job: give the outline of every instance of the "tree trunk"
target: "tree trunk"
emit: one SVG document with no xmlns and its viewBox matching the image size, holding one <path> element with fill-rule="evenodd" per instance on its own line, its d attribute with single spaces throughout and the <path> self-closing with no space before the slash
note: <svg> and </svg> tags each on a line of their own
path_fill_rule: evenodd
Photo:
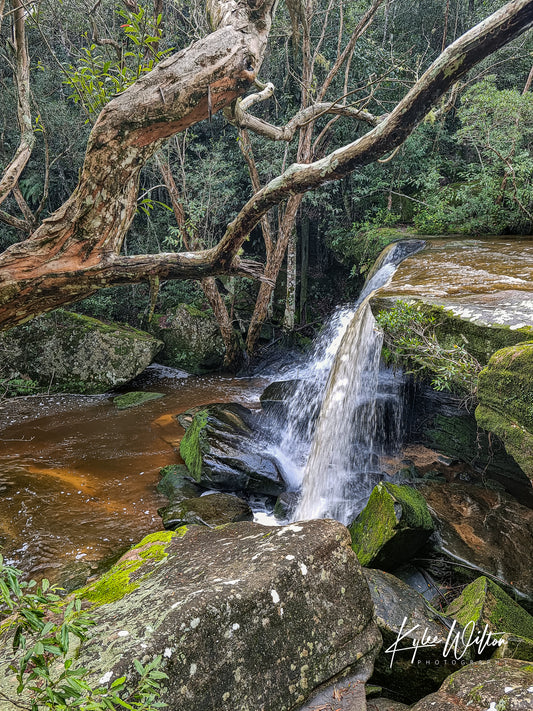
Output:
<svg viewBox="0 0 533 711">
<path fill-rule="evenodd" d="M 286 299 L 283 326 L 284 330 L 291 331 L 294 329 L 296 308 L 296 291 L 297 269 L 297 239 L 296 226 L 294 222 L 290 231 L 287 249 L 287 264 L 286 287 Z"/>
<path fill-rule="evenodd" d="M 303 217 L 301 224 L 301 263 L 300 286 L 299 313 L 299 320 L 300 324 L 305 324 L 307 321 L 307 301 L 308 279 L 309 255 L 309 219 L 307 215 Z"/>
</svg>

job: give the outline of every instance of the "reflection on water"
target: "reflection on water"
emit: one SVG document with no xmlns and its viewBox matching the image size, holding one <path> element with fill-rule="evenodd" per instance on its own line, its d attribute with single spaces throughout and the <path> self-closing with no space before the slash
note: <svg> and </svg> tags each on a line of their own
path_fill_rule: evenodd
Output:
<svg viewBox="0 0 533 711">
<path fill-rule="evenodd" d="M 234 379 L 220 376 L 184 377 L 182 373 L 166 368 L 152 367 L 126 389 L 162 391 L 167 397 L 127 410 L 117 411 L 109 396 L 37 396 L 0 403 L 0 542 L 5 558 L 33 576 L 56 578 L 60 568 L 71 562 L 85 563 L 88 572 L 96 567 L 96 562 L 139 540 L 143 535 L 162 528 L 156 509 L 166 501 L 155 492 L 159 468 L 180 461 L 175 449 L 184 431 L 172 416 L 193 406 L 214 402 L 238 401 L 248 406 L 258 405 L 258 395 L 265 384 L 264 380 Z"/>
</svg>

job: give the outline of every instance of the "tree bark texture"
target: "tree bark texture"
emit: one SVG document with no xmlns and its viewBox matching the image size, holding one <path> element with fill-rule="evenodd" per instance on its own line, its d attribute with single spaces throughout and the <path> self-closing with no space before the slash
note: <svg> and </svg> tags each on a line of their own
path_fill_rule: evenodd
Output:
<svg viewBox="0 0 533 711">
<path fill-rule="evenodd" d="M 164 61 L 121 94 L 114 98 L 102 111 L 90 135 L 80 181 L 72 196 L 25 241 L 11 246 L 0 257 L 0 328 L 8 328 L 44 312 L 86 296 L 105 286 L 138 282 L 157 276 L 162 279 L 202 278 L 216 274 L 251 274 L 254 269 L 236 256 L 245 238 L 271 207 L 290 196 L 289 200 L 328 181 L 335 180 L 387 154 L 402 144 L 439 98 L 474 65 L 533 25 L 533 0 L 513 0 L 448 47 L 393 110 L 381 123 L 357 140 L 308 165 L 295 163 L 255 194 L 243 208 L 216 247 L 195 253 L 120 256 L 119 251 L 135 211 L 139 170 L 168 137 L 207 117 L 210 103 L 212 112 L 219 111 L 243 94 L 254 81 L 262 59 L 270 27 L 274 0 L 208 0 L 207 5 L 213 33 Z"/>
</svg>

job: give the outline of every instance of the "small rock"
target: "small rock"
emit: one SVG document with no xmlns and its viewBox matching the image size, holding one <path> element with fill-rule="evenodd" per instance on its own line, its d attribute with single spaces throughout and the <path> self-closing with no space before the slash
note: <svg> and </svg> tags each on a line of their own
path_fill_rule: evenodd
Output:
<svg viewBox="0 0 533 711">
<path fill-rule="evenodd" d="M 180 526 L 198 524 L 213 527 L 240 521 L 251 521 L 253 517 L 253 512 L 247 503 L 241 499 L 226 493 L 213 493 L 175 503 L 161 510 L 164 528 L 168 530 L 174 530 Z"/>
<path fill-rule="evenodd" d="M 127 409 L 138 406 L 150 401 L 159 399 L 165 396 L 163 393 L 136 391 L 130 392 L 119 395 L 113 398 L 113 404 L 120 410 Z"/>
</svg>

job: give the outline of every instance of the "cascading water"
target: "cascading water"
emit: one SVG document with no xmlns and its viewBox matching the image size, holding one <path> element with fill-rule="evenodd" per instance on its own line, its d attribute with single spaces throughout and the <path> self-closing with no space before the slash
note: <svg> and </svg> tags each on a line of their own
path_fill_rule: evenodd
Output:
<svg viewBox="0 0 533 711">
<path fill-rule="evenodd" d="M 394 440 L 398 440 L 400 427 L 399 382 L 390 371 L 379 367 L 382 337 L 368 304 L 371 295 L 389 281 L 399 263 L 406 257 L 422 248 L 424 243 L 417 239 L 393 244 L 382 253 L 354 308 L 339 310 L 318 340 L 308 367 L 298 374 L 300 381 L 289 404 L 287 425 L 275 454 L 283 468 L 287 482 L 292 490 L 301 489 L 301 495 L 292 520 L 331 517 L 348 524 L 364 505 L 372 488 L 380 480 L 379 458 Z"/>
</svg>

